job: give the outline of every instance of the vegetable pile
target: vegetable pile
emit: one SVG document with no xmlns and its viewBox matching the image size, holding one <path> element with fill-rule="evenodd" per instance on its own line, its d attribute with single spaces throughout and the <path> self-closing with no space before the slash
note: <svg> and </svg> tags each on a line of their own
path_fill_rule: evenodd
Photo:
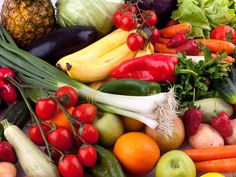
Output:
<svg viewBox="0 0 236 177">
<path fill-rule="evenodd" d="M 58 0 L 56 4 L 57 13 L 49 0 L 39 1 L 17 1 L 5 0 L 2 9 L 0 27 L 0 162 L 0 176 L 11 174 L 14 177 L 20 173 L 14 167 L 20 165 L 25 175 L 33 177 L 82 177 L 86 175 L 97 177 L 123 177 L 127 175 L 139 176 L 152 175 L 156 177 L 176 177 L 180 170 L 183 177 L 196 177 L 204 172 L 203 176 L 222 175 L 219 173 L 235 173 L 236 118 L 236 83 L 235 48 L 236 40 L 235 11 L 236 3 L 232 0 L 213 1 L 209 0 L 168 0 L 164 1 L 142 0 L 102 0 L 98 4 L 93 1 Z M 24 19 L 16 18 L 26 15 Z"/>
</svg>

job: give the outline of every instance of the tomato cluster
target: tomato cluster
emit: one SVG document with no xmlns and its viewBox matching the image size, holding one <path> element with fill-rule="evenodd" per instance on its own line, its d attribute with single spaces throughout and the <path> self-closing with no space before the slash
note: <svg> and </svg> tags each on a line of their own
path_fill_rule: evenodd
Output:
<svg viewBox="0 0 236 177">
<path fill-rule="evenodd" d="M 17 101 L 17 91 L 13 84 L 8 81 L 6 77 L 9 76 L 13 78 L 15 77 L 15 75 L 14 71 L 9 68 L 3 68 L 5 67 L 1 68 L 0 69 L 0 97 L 3 101 L 4 102 L 8 104 L 11 104 Z"/>
<path fill-rule="evenodd" d="M 231 27 L 227 25 L 220 25 L 216 27 L 212 30 L 210 35 L 212 39 L 222 40 L 231 42 L 235 44 L 236 44 L 236 31 Z"/>
<path fill-rule="evenodd" d="M 76 91 L 73 87 L 67 86 L 63 86 L 57 90 L 54 96 L 39 99 L 36 104 L 35 111 L 37 118 L 41 121 L 40 125 L 36 124 L 28 129 L 28 134 L 31 140 L 36 144 L 40 146 L 45 146 L 47 142 L 50 145 L 51 155 L 54 161 L 58 161 L 58 167 L 59 171 L 63 177 L 83 177 L 83 166 L 92 168 L 95 164 L 97 159 L 97 154 L 96 149 L 92 146 L 99 140 L 99 134 L 96 128 L 92 124 L 96 116 L 97 112 L 97 107 L 94 105 L 89 103 L 85 103 L 77 105 L 78 101 L 78 95 Z M 56 116 L 58 111 L 62 111 L 66 113 L 70 123 L 71 123 L 71 129 L 61 126 L 55 125 L 51 120 Z M 67 113 L 67 109 L 71 107 L 74 108 L 71 114 Z M 43 132 L 46 138 L 46 142 L 41 134 L 40 127 Z M 70 153 L 74 151 L 76 147 L 78 153 Z M 46 149 L 45 151 L 47 154 L 48 152 Z M 63 155 L 66 153 L 67 155 Z"/>
<path fill-rule="evenodd" d="M 145 27 L 146 28 L 150 28 L 152 32 L 152 36 L 149 36 L 151 42 L 154 43 L 158 41 L 160 37 L 160 33 L 158 29 L 155 26 L 158 21 L 158 19 L 156 13 L 152 10 L 140 10 L 136 4 L 128 3 L 126 3 L 119 9 L 114 13 L 113 18 L 113 22 L 116 27 L 128 31 L 138 28 L 137 32 L 134 32 L 130 33 L 127 39 L 127 44 L 130 50 L 135 51 L 136 51 L 144 47 L 145 41 L 144 37 L 140 34 L 140 30 Z"/>
</svg>

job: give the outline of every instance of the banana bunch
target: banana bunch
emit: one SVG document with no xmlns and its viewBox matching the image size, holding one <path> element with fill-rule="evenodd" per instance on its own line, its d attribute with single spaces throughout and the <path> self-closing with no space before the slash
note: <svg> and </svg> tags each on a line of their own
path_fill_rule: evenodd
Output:
<svg viewBox="0 0 236 177">
<path fill-rule="evenodd" d="M 136 52 L 132 52 L 128 47 L 126 43 L 128 35 L 132 32 L 120 30 L 122 29 L 118 29 L 85 48 L 79 51 L 64 57 L 59 60 L 56 65 L 58 69 L 60 69 L 68 74 L 71 78 L 84 83 L 88 83 L 102 80 L 108 77 L 113 70 L 121 63 L 126 60 L 132 59 L 136 57 L 136 54 L 142 55 L 146 53 L 154 53 L 149 45 L 148 50 L 144 50 Z"/>
</svg>

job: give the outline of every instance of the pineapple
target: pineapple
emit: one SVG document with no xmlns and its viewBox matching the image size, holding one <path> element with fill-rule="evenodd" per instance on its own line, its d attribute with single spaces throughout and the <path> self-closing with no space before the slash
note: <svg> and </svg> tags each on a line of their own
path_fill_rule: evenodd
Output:
<svg viewBox="0 0 236 177">
<path fill-rule="evenodd" d="M 12 36 L 19 47 L 25 47 L 29 44 L 34 40 L 42 36 L 47 34 L 53 30 L 55 26 L 56 21 L 55 16 L 55 10 L 50 0 L 4 0 L 1 13 L 1 23 L 8 31 Z"/>
</svg>

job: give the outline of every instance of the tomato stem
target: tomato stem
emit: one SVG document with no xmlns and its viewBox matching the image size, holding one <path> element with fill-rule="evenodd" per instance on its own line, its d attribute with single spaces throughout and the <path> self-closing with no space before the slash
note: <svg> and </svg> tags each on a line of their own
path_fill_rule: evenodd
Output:
<svg viewBox="0 0 236 177">
<path fill-rule="evenodd" d="M 40 120 L 38 119 L 34 112 L 32 108 L 23 91 L 20 84 L 13 78 L 11 76 L 7 75 L 6 79 L 12 83 L 20 92 L 30 112 L 33 118 L 36 122 L 38 124 L 40 131 L 42 135 L 42 137 L 45 143 L 49 157 L 51 161 L 53 161 L 52 158 L 50 150 L 49 144 L 46 138 L 46 136 L 42 128 Z"/>
</svg>

